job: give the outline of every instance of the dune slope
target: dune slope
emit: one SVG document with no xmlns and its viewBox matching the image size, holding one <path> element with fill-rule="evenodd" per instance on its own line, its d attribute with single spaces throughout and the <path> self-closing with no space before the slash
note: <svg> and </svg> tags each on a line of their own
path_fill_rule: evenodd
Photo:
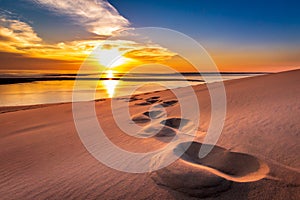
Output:
<svg viewBox="0 0 300 200">
<path fill-rule="evenodd" d="M 190 147 L 178 160 L 167 167 L 154 172 L 142 174 L 134 174 L 122 172 L 112 169 L 99 162 L 89 154 L 81 142 L 75 128 L 72 113 L 72 105 L 68 103 L 48 106 L 13 108 L 3 108 L 0 117 L 1 132 L 0 137 L 0 193 L 1 199 L 183 199 L 194 199 L 198 198 L 215 199 L 300 199 L 300 161 L 299 156 L 300 146 L 300 86 L 300 70 L 230 81 L 225 82 L 227 97 L 227 114 L 224 128 L 217 144 L 209 155 L 202 159 L 197 158 L 197 153 L 204 139 L 210 120 L 210 100 L 206 85 L 194 86 L 197 95 L 201 112 L 200 122 L 197 132 L 197 137 Z M 130 98 L 119 98 L 113 100 L 128 103 L 134 123 L 143 127 L 143 133 L 136 133 L 136 138 L 123 133 L 116 125 L 112 116 L 110 105 L 112 100 L 108 99 L 95 102 L 98 120 L 109 139 L 121 148 L 134 152 L 146 152 L 164 147 L 172 138 L 184 133 L 191 125 L 190 121 L 181 117 L 179 104 L 171 91 L 167 90 L 139 95 Z M 187 102 L 191 96 L 184 88 L 175 89 L 182 94 Z M 169 153 L 176 154 L 176 150 L 180 150 L 187 143 L 180 143 Z M 163 115 L 160 111 L 163 107 L 167 111 L 167 115 Z M 160 129 L 159 134 L 152 134 Z M 114 160 L 119 158 L 110 155 Z M 177 126 L 182 121 L 182 127 Z M 123 111 L 120 106 L 119 111 Z M 89 120 L 89 116 L 84 120 Z"/>
</svg>

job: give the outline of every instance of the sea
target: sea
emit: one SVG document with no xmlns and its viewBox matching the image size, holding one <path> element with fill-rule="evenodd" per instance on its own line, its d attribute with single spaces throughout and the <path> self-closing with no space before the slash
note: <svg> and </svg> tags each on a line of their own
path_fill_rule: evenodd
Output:
<svg viewBox="0 0 300 200">
<path fill-rule="evenodd" d="M 262 75 L 263 73 L 235 73 L 228 72 L 219 74 L 207 72 L 203 73 L 197 73 L 183 72 L 174 74 L 154 73 L 118 73 L 110 70 L 105 73 L 100 74 L 96 72 L 87 72 L 79 74 L 77 71 L 71 70 L 54 70 L 56 71 L 48 70 L 0 70 L 0 107 L 11 106 L 31 105 L 55 103 L 72 102 L 72 95 L 75 90 L 83 95 L 87 93 L 94 93 L 90 100 L 119 97 L 131 94 L 136 94 L 188 86 L 218 81 L 225 81 L 235 79 L 239 79 L 253 76 Z M 73 86 L 76 82 L 76 87 Z"/>
</svg>

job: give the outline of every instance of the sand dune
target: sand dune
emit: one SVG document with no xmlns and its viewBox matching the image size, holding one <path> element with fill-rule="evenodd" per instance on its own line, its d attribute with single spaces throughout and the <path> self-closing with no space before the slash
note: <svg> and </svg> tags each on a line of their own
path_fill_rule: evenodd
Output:
<svg viewBox="0 0 300 200">
<path fill-rule="evenodd" d="M 184 135 L 187 140 L 184 142 L 174 143 L 174 147 L 165 156 L 183 153 L 181 157 L 169 166 L 154 172 L 142 174 L 134 174 L 117 171 L 99 162 L 89 154 L 81 142 L 75 128 L 72 113 L 72 104 L 67 104 L 1 108 L 0 120 L 1 124 L 0 145 L 0 193 L 1 199 L 195 199 L 199 198 L 212 199 L 300 199 L 300 161 L 299 157 L 300 145 L 300 117 L 300 70 L 292 71 L 225 82 L 227 97 L 227 114 L 224 128 L 217 144 L 207 156 L 201 159 L 197 155 L 202 144 L 211 118 L 209 93 L 205 85 L 194 86 L 197 95 L 201 112 L 200 121 L 195 141 L 188 141 L 191 137 L 188 133 L 193 124 L 189 116 L 182 117 L 180 104 L 176 99 L 173 92 L 168 90 L 114 99 L 102 99 L 95 102 L 96 113 L 100 124 L 109 139 L 120 148 L 133 152 L 149 152 L 165 147 L 171 140 Z M 132 121 L 127 121 L 143 128 L 135 137 L 126 134 L 118 128 L 112 115 L 111 106 L 112 101 L 117 102 L 117 114 L 124 113 L 124 103 L 129 106 Z M 179 88 L 175 91 L 183 95 L 183 100 L 189 103 L 190 95 L 185 88 Z M 82 107 L 83 120 L 92 120 L 84 107 Z M 191 144 L 187 151 L 181 152 L 187 144 Z M 111 155 L 107 155 L 114 160 L 122 159 Z M 211 88 L 218 86 L 212 82 Z M 94 128 L 90 126 L 87 133 Z"/>
</svg>

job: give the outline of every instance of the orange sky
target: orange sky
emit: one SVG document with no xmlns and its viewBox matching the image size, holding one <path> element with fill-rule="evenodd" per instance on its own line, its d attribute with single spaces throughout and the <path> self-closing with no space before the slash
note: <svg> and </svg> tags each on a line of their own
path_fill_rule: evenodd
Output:
<svg viewBox="0 0 300 200">
<path fill-rule="evenodd" d="M 93 50 L 106 39 L 117 34 L 121 31 L 132 27 L 129 21 L 121 15 L 107 1 L 100 1 L 96 4 L 93 0 L 83 6 L 78 6 L 62 1 L 58 3 L 48 0 L 38 0 L 37 3 L 46 6 L 52 12 L 68 16 L 77 20 L 80 24 L 90 35 L 86 37 L 80 37 L 52 42 L 44 38 L 44 35 L 34 29 L 34 22 L 29 22 L 13 13 L 9 11 L 0 12 L 0 69 L 12 70 L 16 69 L 25 70 L 41 70 L 45 69 L 50 70 L 77 70 Z M 299 53 L 299 47 L 296 46 L 287 48 L 279 45 L 275 46 L 257 45 L 252 46 L 250 45 L 244 46 L 238 45 L 233 42 L 225 45 L 218 41 L 213 42 L 204 40 L 206 50 L 218 67 L 219 71 L 279 71 L 300 68 Z M 109 58 L 116 56 L 120 56 L 119 62 L 114 64 L 120 71 L 125 71 L 138 65 L 156 63 L 167 65 L 172 67 L 176 70 L 185 72 L 194 71 L 193 66 L 179 56 L 176 52 L 172 52 L 156 44 L 144 44 L 138 43 L 128 40 L 109 40 L 102 46 L 103 52 L 96 56 L 97 61 L 93 64 L 108 68 Z M 67 27 L 64 31 L 68 33 L 60 35 L 67 38 L 69 34 Z M 189 52 L 194 57 L 198 57 L 197 52 Z M 211 71 L 203 66 L 199 66 L 204 71 Z"/>
</svg>

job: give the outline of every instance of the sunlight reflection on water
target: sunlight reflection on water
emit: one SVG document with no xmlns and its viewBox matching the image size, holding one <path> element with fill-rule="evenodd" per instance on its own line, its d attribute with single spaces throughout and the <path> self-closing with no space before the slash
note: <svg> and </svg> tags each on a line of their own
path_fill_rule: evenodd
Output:
<svg viewBox="0 0 300 200">
<path fill-rule="evenodd" d="M 30 105 L 51 103 L 66 102 L 72 102 L 72 92 L 74 81 L 72 80 L 62 80 L 60 81 L 54 80 L 52 81 L 39 81 L 26 83 L 10 84 L 4 85 L 0 85 L 0 106 Z M 172 88 L 180 87 L 180 81 L 171 81 L 175 77 L 169 76 L 161 76 L 161 75 L 157 77 L 152 75 L 150 76 L 146 74 L 144 75 L 139 75 L 138 78 L 142 80 L 137 81 L 133 80 L 105 80 L 99 81 L 96 94 L 95 95 L 95 99 L 116 97 L 117 96 L 121 96 L 125 94 L 127 89 L 133 86 L 144 86 L 137 89 L 135 93 L 151 92 L 152 91 L 166 89 L 160 85 L 163 85 Z M 226 80 L 247 77 L 251 75 L 227 75 L 222 77 Z M 112 79 L 119 76 L 110 70 L 106 74 L 104 77 Z M 163 78 L 172 79 L 169 81 L 152 81 L 150 82 L 146 79 L 153 78 Z M 90 90 L 85 90 L 79 91 L 82 95 L 89 94 L 94 91 Z M 202 79 L 199 75 L 197 76 L 189 76 L 185 78 L 192 79 Z M 190 82 L 191 85 L 201 84 L 201 82 Z M 90 81 L 82 81 L 83 84 L 89 84 Z"/>
</svg>

